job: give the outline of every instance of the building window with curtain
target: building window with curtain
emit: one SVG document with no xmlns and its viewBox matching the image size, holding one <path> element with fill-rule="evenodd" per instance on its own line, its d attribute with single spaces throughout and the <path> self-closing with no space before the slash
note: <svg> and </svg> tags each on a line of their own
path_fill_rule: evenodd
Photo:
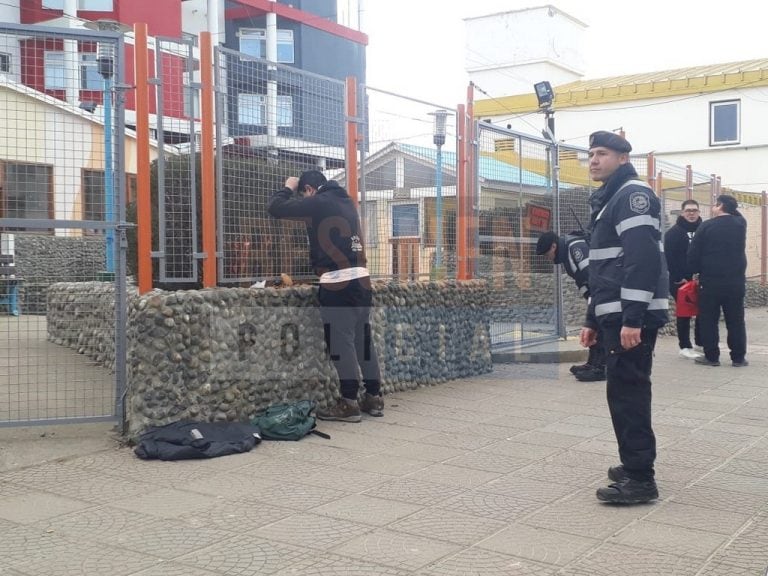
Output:
<svg viewBox="0 0 768 576">
<path fill-rule="evenodd" d="M 264 94 L 238 93 L 238 123 L 244 125 L 265 126 L 267 123 L 267 96 Z M 276 110 L 278 127 L 288 127 L 293 126 L 293 104 L 291 95 L 278 95 Z"/>
<path fill-rule="evenodd" d="M 53 218 L 54 211 L 53 198 L 53 167 L 48 165 L 7 162 L 0 162 L 0 217 L 8 218 L 47 219 Z"/>
<path fill-rule="evenodd" d="M 250 56 L 262 59 L 266 59 L 266 29 L 245 28 L 241 28 L 238 33 L 239 41 L 239 51 Z M 278 29 L 277 34 L 277 63 L 295 63 L 293 30 Z"/>
</svg>

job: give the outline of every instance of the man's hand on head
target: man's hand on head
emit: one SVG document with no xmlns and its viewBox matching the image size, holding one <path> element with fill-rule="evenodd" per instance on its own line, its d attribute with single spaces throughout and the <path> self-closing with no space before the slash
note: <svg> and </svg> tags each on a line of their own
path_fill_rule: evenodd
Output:
<svg viewBox="0 0 768 576">
<path fill-rule="evenodd" d="M 299 181 L 299 177 L 291 176 L 293 177 L 288 177 L 285 182 L 285 187 L 290 189 L 294 192 L 296 192 L 298 188 Z"/>
</svg>

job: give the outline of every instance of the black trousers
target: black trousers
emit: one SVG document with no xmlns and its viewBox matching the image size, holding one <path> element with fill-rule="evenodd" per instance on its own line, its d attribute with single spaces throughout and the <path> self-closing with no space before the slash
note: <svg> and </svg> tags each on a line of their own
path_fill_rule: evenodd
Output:
<svg viewBox="0 0 768 576">
<path fill-rule="evenodd" d="M 330 284 L 321 284 L 319 290 L 320 311 L 324 326 L 326 346 L 338 375 L 341 395 L 348 399 L 358 399 L 361 373 L 366 392 L 373 395 L 379 395 L 381 379 L 378 359 L 372 337 L 370 318 L 372 303 L 370 278 L 365 278 Z"/>
<path fill-rule="evenodd" d="M 727 343 L 732 361 L 739 362 L 745 360 L 747 341 L 744 313 L 745 285 L 729 286 L 699 285 L 699 310 L 698 321 L 701 325 L 701 340 L 706 358 L 710 360 L 719 360 L 720 353 L 719 342 L 719 321 L 721 308 L 725 319 L 727 333 Z"/>
<path fill-rule="evenodd" d="M 589 351 L 587 363 L 596 368 L 605 368 L 606 362 L 606 355 L 603 340 L 602 331 L 598 329 L 597 334 L 597 340 L 595 344 L 589 347 Z"/>
<path fill-rule="evenodd" d="M 691 317 L 676 317 L 676 328 L 678 339 L 680 349 L 693 348 L 690 336 L 691 326 Z M 694 342 L 697 346 L 701 345 L 700 326 L 698 320 L 694 320 Z M 679 286 L 676 284 L 671 286 L 670 293 L 673 298 L 676 299 Z"/>
<path fill-rule="evenodd" d="M 620 345 L 620 326 L 603 327 L 606 354 L 607 396 L 609 409 L 618 446 L 620 459 L 628 476 L 636 480 L 650 480 L 654 478 L 654 464 L 656 456 L 656 439 L 652 428 L 651 407 L 652 402 L 651 377 L 653 356 L 658 329 L 643 328 L 641 332 L 641 344 L 625 352 Z"/>
</svg>

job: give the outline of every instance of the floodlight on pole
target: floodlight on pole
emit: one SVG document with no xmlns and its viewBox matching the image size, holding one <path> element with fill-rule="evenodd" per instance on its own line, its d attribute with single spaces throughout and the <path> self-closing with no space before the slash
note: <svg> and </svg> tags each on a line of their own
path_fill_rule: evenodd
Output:
<svg viewBox="0 0 768 576">
<path fill-rule="evenodd" d="M 97 49 L 97 70 L 104 80 L 103 93 L 104 133 L 104 151 L 105 175 L 104 220 L 110 224 L 114 218 L 114 178 L 112 154 L 112 96 L 116 43 L 112 41 L 99 41 Z M 122 34 L 130 30 L 130 27 L 113 20 L 103 19 L 85 23 L 84 26 L 89 29 L 107 32 L 114 32 Z M 105 254 L 107 279 L 116 272 L 114 259 L 115 253 L 114 230 L 108 229 L 105 234 L 106 240 Z"/>
<path fill-rule="evenodd" d="M 433 142 L 436 147 L 436 173 L 435 177 L 436 199 L 436 226 L 434 276 L 438 280 L 443 277 L 442 264 L 443 220 L 442 191 L 442 147 L 446 141 L 446 129 L 447 119 L 449 112 L 444 109 L 439 109 L 429 114 L 434 116 Z"/>
</svg>

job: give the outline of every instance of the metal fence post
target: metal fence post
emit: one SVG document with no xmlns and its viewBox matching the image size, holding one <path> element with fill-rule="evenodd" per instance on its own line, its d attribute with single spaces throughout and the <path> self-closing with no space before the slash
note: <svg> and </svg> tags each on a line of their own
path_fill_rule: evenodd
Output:
<svg viewBox="0 0 768 576">
<path fill-rule="evenodd" d="M 212 42 L 210 32 L 200 32 L 201 105 L 201 183 L 202 243 L 204 256 L 203 267 L 203 287 L 208 288 L 217 286 L 216 221 L 215 160 L 214 137 L 214 120 Z"/>
<path fill-rule="evenodd" d="M 140 295 L 149 291 L 153 288 L 152 267 L 152 215 L 150 181 L 150 156 L 148 58 L 148 28 L 146 24 L 136 23 L 134 27 L 135 44 L 134 48 L 136 93 L 137 173 L 137 233 L 138 285 Z"/>
<path fill-rule="evenodd" d="M 346 180 L 348 193 L 355 203 L 358 204 L 359 200 L 358 188 L 359 184 L 358 177 L 358 156 L 357 152 L 358 148 L 357 113 L 357 82 L 354 76 L 348 76 L 346 80 L 346 148 L 345 152 L 346 160 L 346 172 L 347 176 Z"/>
<path fill-rule="evenodd" d="M 467 203 L 467 137 L 466 133 L 468 120 L 464 104 L 458 104 L 457 109 L 457 149 L 456 214 L 456 252 L 457 280 L 467 280 L 467 213 L 466 209 Z"/>
<path fill-rule="evenodd" d="M 468 124 L 466 134 L 467 155 L 466 156 L 468 181 L 466 199 L 467 250 L 466 279 L 473 279 L 477 274 L 477 258 L 476 247 L 479 228 L 475 208 L 475 204 L 479 196 L 477 167 L 477 122 L 474 117 L 474 84 L 470 82 L 467 89 L 467 112 Z"/>
<path fill-rule="evenodd" d="M 761 284 L 765 286 L 768 281 L 768 193 L 764 190 L 761 195 L 761 252 L 760 256 L 761 262 Z"/>
</svg>

